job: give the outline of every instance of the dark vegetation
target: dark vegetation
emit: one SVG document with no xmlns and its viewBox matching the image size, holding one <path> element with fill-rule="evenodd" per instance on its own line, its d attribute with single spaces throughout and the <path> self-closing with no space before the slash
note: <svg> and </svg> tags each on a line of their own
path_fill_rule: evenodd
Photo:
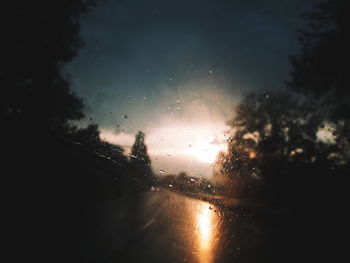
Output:
<svg viewBox="0 0 350 263">
<path fill-rule="evenodd" d="M 13 251 L 7 250 L 13 262 L 32 258 L 40 262 L 80 262 L 79 247 L 80 243 L 85 237 L 87 207 L 92 203 L 102 199 L 107 200 L 121 195 L 125 187 L 129 186 L 136 190 L 152 183 L 153 175 L 141 133 L 137 135 L 133 151 L 133 159 L 129 161 L 119 146 L 109 144 L 100 140 L 97 125 L 91 125 L 85 128 L 79 128 L 72 122 L 84 118 L 85 102 L 70 90 L 70 79 L 62 70 L 64 63 L 71 61 L 84 44 L 79 33 L 79 16 L 94 5 L 91 1 L 80 0 L 57 1 L 9 1 L 0 9 L 2 29 L 0 72 L 1 98 L 0 110 L 2 127 L 1 132 L 2 172 L 5 208 L 3 212 L 7 232 L 5 238 Z M 141 168 L 146 171 L 146 175 L 139 176 Z"/>
<path fill-rule="evenodd" d="M 229 123 L 234 135 L 228 140 L 229 150 L 227 154 L 221 153 L 217 160 L 218 169 L 216 176 L 227 183 L 226 196 L 230 197 L 251 198 L 265 202 L 271 206 L 287 208 L 303 220 L 294 222 L 299 227 L 293 230 L 295 234 L 302 236 L 308 241 L 302 242 L 296 238 L 300 249 L 304 248 L 308 255 L 314 253 L 315 258 L 322 257 L 334 260 L 341 257 L 342 246 L 340 237 L 347 227 L 348 217 L 346 216 L 348 179 L 350 172 L 350 114 L 349 57 L 350 1 L 342 0 L 328 0 L 320 3 L 312 10 L 303 15 L 309 26 L 298 33 L 301 48 L 298 54 L 291 57 L 292 70 L 290 80 L 286 82 L 288 89 L 284 92 L 250 93 L 235 107 L 234 116 Z M 323 251 L 320 257 L 319 250 Z"/>
<path fill-rule="evenodd" d="M 235 194 L 239 196 L 262 196 L 268 200 L 282 204 L 299 207 L 304 204 L 308 206 L 328 200 L 339 201 L 344 200 L 339 196 L 346 191 L 342 187 L 346 184 L 345 179 L 349 175 L 350 147 L 349 125 L 350 115 L 350 96 L 347 61 L 349 60 L 349 40 L 347 36 L 349 31 L 348 1 L 336 0 L 322 2 L 312 11 L 303 15 L 309 22 L 309 29 L 300 31 L 299 36 L 301 47 L 300 54 L 291 57 L 292 65 L 291 80 L 287 82 L 288 88 L 287 92 L 270 92 L 262 94 L 251 93 L 246 96 L 240 104 L 235 107 L 235 115 L 229 123 L 233 130 L 234 134 L 229 140 L 229 152 L 226 156 L 222 152 L 218 158 L 219 171 L 217 176 L 225 176 L 232 181 L 233 188 L 230 194 Z"/>
</svg>

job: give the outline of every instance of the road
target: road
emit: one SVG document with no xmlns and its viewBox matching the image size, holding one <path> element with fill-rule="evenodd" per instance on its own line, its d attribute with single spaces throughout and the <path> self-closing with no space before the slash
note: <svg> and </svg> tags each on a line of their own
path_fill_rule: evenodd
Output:
<svg viewBox="0 0 350 263">
<path fill-rule="evenodd" d="M 85 262 L 188 262 L 192 263 L 235 262 L 292 262 L 301 257 L 306 258 L 305 254 L 307 250 L 303 241 L 307 236 L 299 236 L 300 231 L 294 231 L 299 228 L 298 223 L 284 215 L 270 211 L 266 214 L 258 214 L 244 209 L 235 209 L 221 208 L 206 202 L 186 197 L 162 188 L 158 191 L 147 191 L 125 195 L 118 199 L 96 203 L 90 207 L 89 221 L 84 240 L 81 244 L 80 249 Z"/>
</svg>

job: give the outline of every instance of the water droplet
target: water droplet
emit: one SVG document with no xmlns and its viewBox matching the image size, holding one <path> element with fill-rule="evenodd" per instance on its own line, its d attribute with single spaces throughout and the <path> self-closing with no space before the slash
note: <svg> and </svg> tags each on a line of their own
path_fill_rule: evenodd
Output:
<svg viewBox="0 0 350 263">
<path fill-rule="evenodd" d="M 166 172 L 167 171 L 160 169 L 162 170 L 159 170 L 160 173 L 165 174 Z"/>
<path fill-rule="evenodd" d="M 212 210 L 213 208 L 213 206 L 209 206 L 209 209 Z"/>
<path fill-rule="evenodd" d="M 174 186 L 172 184 L 168 184 L 170 185 L 168 186 L 172 188 Z"/>
<path fill-rule="evenodd" d="M 143 97 L 144 100 L 147 100 L 147 97 Z"/>
<path fill-rule="evenodd" d="M 182 109 L 179 107 L 177 107 L 176 110 L 179 111 Z"/>
<path fill-rule="evenodd" d="M 179 104 L 180 102 L 180 100 L 176 100 L 176 103 Z"/>
<path fill-rule="evenodd" d="M 269 99 L 270 95 L 269 93 L 265 93 L 264 95 L 265 99 Z"/>
<path fill-rule="evenodd" d="M 122 115 L 122 118 L 127 119 L 129 117 L 126 115 Z"/>
<path fill-rule="evenodd" d="M 213 70 L 209 70 L 208 72 L 209 74 L 213 74 Z"/>
</svg>

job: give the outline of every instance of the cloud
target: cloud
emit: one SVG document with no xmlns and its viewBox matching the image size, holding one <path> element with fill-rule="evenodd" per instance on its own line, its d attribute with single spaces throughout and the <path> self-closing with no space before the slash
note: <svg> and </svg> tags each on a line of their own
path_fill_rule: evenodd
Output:
<svg viewBox="0 0 350 263">
<path fill-rule="evenodd" d="M 138 1 L 120 0 L 122 1 L 104 0 L 95 8 L 82 17 L 82 34 L 87 46 L 79 52 L 79 56 L 66 68 L 76 84 L 73 88 L 81 96 L 85 98 L 92 110 L 85 114 L 100 126 L 102 138 L 124 147 L 128 150 L 133 143 L 137 130 L 146 132 L 146 141 L 152 156 L 170 150 L 175 153 L 184 149 L 200 135 L 205 142 L 218 145 L 224 142 L 223 133 L 227 128 L 225 124 L 231 117 L 233 105 L 245 91 L 284 88 L 283 81 L 287 78 L 289 69 L 288 56 L 293 53 L 296 46 L 295 29 L 300 23 L 299 14 L 306 5 L 304 0 L 289 1 L 269 0 L 265 1 L 255 0 L 191 0 L 166 1 L 160 0 Z M 121 117 L 127 114 L 128 120 Z"/>
<path fill-rule="evenodd" d="M 113 144 L 119 145 L 126 148 L 131 147 L 135 140 L 135 136 L 134 134 L 130 134 L 123 132 L 115 133 L 113 130 L 101 128 L 100 135 L 101 139 L 109 142 Z"/>
</svg>

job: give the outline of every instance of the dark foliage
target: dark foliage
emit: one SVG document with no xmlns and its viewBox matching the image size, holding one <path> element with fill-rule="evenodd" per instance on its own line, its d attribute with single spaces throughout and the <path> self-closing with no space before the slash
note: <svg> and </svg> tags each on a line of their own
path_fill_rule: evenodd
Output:
<svg viewBox="0 0 350 263">
<path fill-rule="evenodd" d="M 348 38 L 349 22 L 349 5 L 347 1 L 324 1 L 304 16 L 310 21 L 309 30 L 300 32 L 301 54 L 292 58 L 292 79 L 288 84 L 292 91 L 288 92 L 258 94 L 250 93 L 235 109 L 235 115 L 230 124 L 234 135 L 229 139 L 229 153 L 220 155 L 218 159 L 219 169 L 217 177 L 221 175 L 230 181 L 229 195 L 262 198 L 266 201 L 295 209 L 307 209 L 311 206 L 320 208 L 321 204 L 339 203 L 344 201 L 346 175 L 350 173 L 349 167 L 350 157 L 349 116 L 349 83 L 347 62 L 349 58 Z"/>
<path fill-rule="evenodd" d="M 91 124 L 84 128 L 79 129 L 75 127 L 71 128 L 68 136 L 69 140 L 76 144 L 80 145 L 86 150 L 107 159 L 120 165 L 126 165 L 127 159 L 124 153 L 124 149 L 118 145 L 114 145 L 100 139 L 100 132 L 96 124 Z"/>
<path fill-rule="evenodd" d="M 2 5 L 1 14 L 2 39 L 1 43 L 0 80 L 1 89 L 0 110 L 2 124 L 1 135 L 2 168 L 5 203 L 3 212 L 7 230 L 5 238 L 10 246 L 7 250 L 10 254 L 8 258 L 15 262 L 25 259 L 40 262 L 80 262 L 79 244 L 84 238 L 84 230 L 86 226 L 86 207 L 102 198 L 109 198 L 113 191 L 104 188 L 108 185 L 113 186 L 113 178 L 109 178 L 107 174 L 113 174 L 119 178 L 124 174 L 122 167 L 110 161 L 112 159 L 125 160 L 119 147 L 106 144 L 99 140 L 97 126 L 92 126 L 84 130 L 77 130 L 72 135 L 73 128 L 69 123 L 73 120 L 80 120 L 83 116 L 84 101 L 71 91 L 69 77 L 62 72 L 62 65 L 74 58 L 83 43 L 79 35 L 79 15 L 89 7 L 85 0 L 72 0 L 68 1 L 13 1 Z M 82 145 L 73 145 L 74 137 Z"/>
<path fill-rule="evenodd" d="M 291 247 L 303 251 L 304 259 L 310 257 L 332 260 L 339 259 L 345 250 L 341 240 L 342 233 L 347 229 L 348 219 L 346 215 L 348 177 L 350 173 L 350 135 L 349 124 L 350 118 L 349 69 L 347 65 L 350 58 L 349 53 L 350 12 L 348 0 L 330 0 L 322 2 L 303 16 L 309 23 L 309 27 L 299 33 L 301 48 L 300 54 L 291 58 L 292 66 L 291 80 L 287 83 L 289 88 L 288 92 L 257 94 L 248 94 L 240 104 L 235 107 L 234 116 L 229 124 L 232 128 L 232 135 L 228 141 L 229 150 L 227 154 L 221 153 L 217 158 L 218 170 L 216 176 L 226 183 L 226 194 L 231 197 L 236 196 L 253 199 L 257 202 L 262 201 L 269 207 L 279 207 L 291 212 L 295 217 L 300 219 L 298 227 L 293 230 L 294 235 L 304 236 L 306 243 L 298 239 Z"/>
<path fill-rule="evenodd" d="M 290 93 L 268 93 L 268 99 L 266 95 L 249 94 L 235 109 L 235 116 L 230 123 L 234 130 L 234 134 L 229 140 L 229 154 L 220 156 L 218 160 L 221 171 L 217 173 L 226 175 L 232 182 L 231 194 L 239 196 L 262 196 L 270 201 L 283 205 L 300 207 L 302 202 L 306 205 L 323 197 L 325 192 L 329 193 L 334 191 L 332 183 L 341 185 L 343 179 L 343 174 L 349 162 L 349 157 L 347 150 L 350 139 L 327 130 L 332 128 L 323 125 L 325 120 L 319 117 L 318 111 L 313 112 L 310 104 L 306 105 L 303 100 L 294 98 Z M 321 129 L 333 140 L 328 143 L 318 137 Z"/>
<path fill-rule="evenodd" d="M 134 178 L 134 179 L 139 181 L 141 183 L 145 184 L 146 186 L 150 186 L 154 184 L 155 180 L 155 176 L 151 168 L 151 161 L 147 151 L 147 147 L 145 143 L 145 135 L 143 132 L 139 131 L 135 138 L 135 142 L 133 146 L 132 145 L 130 164 L 133 170 Z"/>
<path fill-rule="evenodd" d="M 68 120 L 76 120 L 83 117 L 83 102 L 70 89 L 69 78 L 62 73 L 62 65 L 75 57 L 79 48 L 83 46 L 83 42 L 80 38 L 78 18 L 88 7 L 84 0 L 77 0 L 73 1 L 14 1 L 3 6 L 1 12 L 3 32 L 3 37 L 1 43 L 1 61 L 0 67 L 2 94 L 1 99 L 1 116 L 12 125 L 30 125 L 32 130 L 37 128 L 41 131 L 43 129 L 58 133 L 64 129 Z"/>
<path fill-rule="evenodd" d="M 311 100 L 316 101 L 319 105 L 319 110 L 323 110 L 324 116 L 334 122 L 350 118 L 350 106 L 349 102 L 350 92 L 349 69 L 348 64 L 350 57 L 350 41 L 348 36 L 350 31 L 350 5 L 349 1 L 343 0 L 329 0 L 320 3 L 312 11 L 305 13 L 303 17 L 309 22 L 309 28 L 299 31 L 299 39 L 301 46 L 301 51 L 299 55 L 291 57 L 292 70 L 291 79 L 287 84 L 291 89 L 307 96 Z M 350 134 L 348 124 L 345 124 L 344 133 Z"/>
</svg>

